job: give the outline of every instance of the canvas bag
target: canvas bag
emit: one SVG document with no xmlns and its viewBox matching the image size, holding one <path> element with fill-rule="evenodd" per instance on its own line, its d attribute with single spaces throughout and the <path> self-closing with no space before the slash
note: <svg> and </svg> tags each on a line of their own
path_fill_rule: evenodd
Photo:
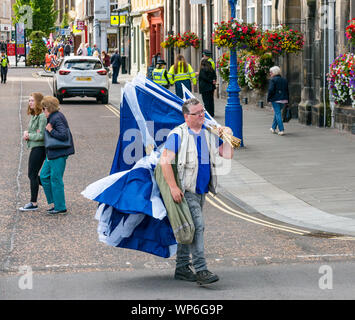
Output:
<svg viewBox="0 0 355 320">
<path fill-rule="evenodd" d="M 160 163 L 158 163 L 154 171 L 155 178 L 160 190 L 161 195 L 163 199 L 164 204 L 166 208 L 169 221 L 173 230 L 173 232 L 177 242 L 181 244 L 191 244 L 194 238 L 195 228 L 188 205 L 184 196 L 181 203 L 177 203 L 174 201 L 170 191 L 170 189 L 163 175 L 162 169 Z M 172 166 L 176 182 L 179 188 L 181 189 L 181 185 L 180 180 L 178 177 L 177 169 L 176 165 L 177 161 L 177 156 L 176 154 L 175 162 Z"/>
</svg>

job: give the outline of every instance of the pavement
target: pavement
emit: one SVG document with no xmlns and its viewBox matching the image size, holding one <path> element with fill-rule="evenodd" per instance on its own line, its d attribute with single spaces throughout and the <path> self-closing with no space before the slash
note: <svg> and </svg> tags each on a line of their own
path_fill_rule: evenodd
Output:
<svg viewBox="0 0 355 320">
<path fill-rule="evenodd" d="M 227 175 L 219 176 L 220 191 L 224 196 L 249 213 L 260 213 L 270 218 L 296 226 L 312 229 L 318 232 L 332 233 L 355 236 L 355 135 L 332 128 L 322 128 L 300 124 L 296 118 L 285 124 L 285 136 L 270 133 L 270 129 L 273 118 L 273 112 L 271 107 L 267 105 L 263 108 L 253 105 L 243 105 L 243 138 L 244 146 L 235 152 L 230 171 Z M 125 83 L 132 80 L 133 76 L 126 74 L 120 74 L 118 78 L 119 84 L 111 85 L 110 92 L 110 104 L 119 109 L 121 99 L 121 91 Z M 222 125 L 224 124 L 226 99 L 215 98 L 215 120 Z M 201 96 L 197 93 L 193 94 L 202 101 Z"/>
</svg>

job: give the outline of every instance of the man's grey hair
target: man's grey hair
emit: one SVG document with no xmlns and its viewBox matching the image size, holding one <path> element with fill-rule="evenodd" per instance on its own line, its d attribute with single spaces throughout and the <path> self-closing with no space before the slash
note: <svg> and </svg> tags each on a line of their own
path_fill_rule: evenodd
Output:
<svg viewBox="0 0 355 320">
<path fill-rule="evenodd" d="M 190 112 L 190 106 L 193 105 L 201 104 L 201 103 L 198 99 L 194 98 L 191 98 L 187 100 L 183 103 L 182 108 L 183 115 L 184 114 L 189 114 Z"/>
<path fill-rule="evenodd" d="M 275 66 L 271 67 L 269 71 L 274 75 L 281 75 L 281 71 L 279 67 L 278 66 Z"/>
</svg>

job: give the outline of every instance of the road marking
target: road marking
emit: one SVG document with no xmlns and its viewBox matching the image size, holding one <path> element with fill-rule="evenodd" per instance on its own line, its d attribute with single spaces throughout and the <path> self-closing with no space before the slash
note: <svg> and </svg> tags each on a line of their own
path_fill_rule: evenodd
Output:
<svg viewBox="0 0 355 320">
<path fill-rule="evenodd" d="M 49 86 L 53 96 L 53 93 L 54 95 L 53 89 L 49 82 L 49 78 L 47 78 L 47 82 Z"/>
<path fill-rule="evenodd" d="M 107 108 L 119 118 L 120 118 L 120 111 L 121 110 L 117 109 L 111 105 L 105 105 L 106 109 Z"/>
<path fill-rule="evenodd" d="M 297 255 L 297 258 L 315 258 L 332 257 L 350 257 L 355 255 L 353 254 L 324 254 L 320 255 L 321 254 L 317 255 Z"/>
<path fill-rule="evenodd" d="M 209 203 L 223 212 L 236 217 L 252 223 L 260 225 L 279 230 L 285 231 L 296 234 L 303 235 L 309 233 L 308 231 L 279 225 L 260 219 L 251 216 L 240 212 L 233 209 L 228 206 L 221 201 L 224 205 L 231 209 L 229 211 L 218 204 L 208 197 L 206 197 L 206 199 Z M 214 200 L 217 197 L 213 197 Z"/>
<path fill-rule="evenodd" d="M 210 192 L 209 194 L 212 198 L 212 199 L 216 200 L 223 205 L 226 209 L 230 210 L 230 211 L 242 216 L 253 219 L 253 220 L 258 221 L 263 223 L 267 223 L 271 225 L 278 226 L 280 226 L 280 224 L 276 224 L 250 215 L 236 210 L 232 208 L 216 196 L 213 196 Z M 305 230 L 297 228 L 286 226 L 282 226 L 282 227 L 299 232 L 306 233 L 310 233 L 310 231 Z"/>
<path fill-rule="evenodd" d="M 10 263 L 11 254 L 14 248 L 15 237 L 18 221 L 20 216 L 19 213 L 20 197 L 21 189 L 20 178 L 22 173 L 21 171 L 23 156 L 24 149 L 23 136 L 22 113 L 23 90 L 23 82 L 21 79 L 20 86 L 20 97 L 19 101 L 18 114 L 20 129 L 20 145 L 19 162 L 17 171 L 16 182 L 17 187 L 16 196 L 16 207 L 17 207 L 11 231 L 9 250 L 7 257 L 4 263 L 4 269 L 7 269 L 9 267 Z"/>
</svg>

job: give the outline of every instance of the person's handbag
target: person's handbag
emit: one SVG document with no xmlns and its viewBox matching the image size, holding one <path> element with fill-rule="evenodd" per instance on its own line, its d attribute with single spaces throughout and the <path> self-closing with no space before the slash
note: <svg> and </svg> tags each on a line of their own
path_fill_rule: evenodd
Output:
<svg viewBox="0 0 355 320">
<path fill-rule="evenodd" d="M 50 135 L 50 133 L 46 130 L 45 129 L 44 136 L 44 144 L 45 148 L 50 149 L 61 149 L 68 148 L 72 146 L 72 142 L 70 130 L 71 129 L 67 128 L 67 133 L 68 139 L 64 140 L 65 141 L 57 139 Z"/>
<path fill-rule="evenodd" d="M 154 171 L 154 175 L 157 183 L 159 187 L 162 198 L 167 211 L 168 218 L 172 228 L 175 238 L 178 243 L 184 244 L 188 244 L 192 243 L 194 236 L 195 228 L 188 205 L 184 196 L 181 203 L 176 203 L 173 198 L 171 194 L 170 189 L 163 175 L 162 168 L 159 162 Z M 180 179 L 178 178 L 176 165 L 172 164 L 173 169 L 175 178 L 179 188 L 181 188 Z"/>
<path fill-rule="evenodd" d="M 282 121 L 286 123 L 290 121 L 292 117 L 291 109 L 289 105 L 287 104 L 286 104 L 283 109 L 282 112 Z"/>
</svg>

